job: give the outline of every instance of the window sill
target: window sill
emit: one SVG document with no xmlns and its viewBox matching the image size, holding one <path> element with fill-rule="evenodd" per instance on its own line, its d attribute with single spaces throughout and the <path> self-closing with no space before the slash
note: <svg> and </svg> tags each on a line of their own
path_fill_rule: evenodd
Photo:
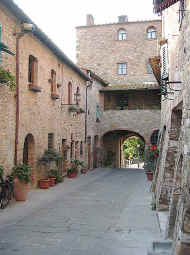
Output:
<svg viewBox="0 0 190 255">
<path fill-rule="evenodd" d="M 35 92 L 41 92 L 41 88 L 32 84 L 29 84 L 29 90 Z"/>
<path fill-rule="evenodd" d="M 53 93 L 51 93 L 51 97 L 54 101 L 55 100 L 60 98 L 59 94 Z"/>
</svg>

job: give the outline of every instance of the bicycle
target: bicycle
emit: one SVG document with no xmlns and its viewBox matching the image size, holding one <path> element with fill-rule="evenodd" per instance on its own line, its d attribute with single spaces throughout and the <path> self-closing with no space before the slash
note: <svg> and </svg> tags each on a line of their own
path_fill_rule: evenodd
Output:
<svg viewBox="0 0 190 255">
<path fill-rule="evenodd" d="M 8 177 L 4 180 L 1 176 L 0 181 L 0 209 L 4 209 L 9 203 L 13 198 L 14 196 L 14 192 L 13 177 L 11 176 L 6 176 Z"/>
</svg>

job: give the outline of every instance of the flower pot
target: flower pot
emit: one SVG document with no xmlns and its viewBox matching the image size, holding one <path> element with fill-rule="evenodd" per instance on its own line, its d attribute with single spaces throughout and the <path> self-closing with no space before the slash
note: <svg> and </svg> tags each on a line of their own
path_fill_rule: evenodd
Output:
<svg viewBox="0 0 190 255">
<path fill-rule="evenodd" d="M 86 174 L 87 172 L 87 170 L 85 169 L 81 169 L 81 174 Z"/>
<path fill-rule="evenodd" d="M 27 197 L 28 189 L 28 183 L 24 183 L 20 182 L 21 181 L 17 178 L 15 178 L 14 181 L 14 196 L 16 201 L 26 201 Z"/>
<path fill-rule="evenodd" d="M 49 177 L 49 186 L 54 186 L 56 183 L 56 177 Z"/>
<path fill-rule="evenodd" d="M 48 189 L 50 185 L 50 183 L 49 179 L 40 179 L 39 182 L 39 188 L 42 189 Z"/>
<path fill-rule="evenodd" d="M 153 180 L 153 172 L 146 172 L 147 178 L 150 182 L 151 181 Z"/>
<path fill-rule="evenodd" d="M 68 178 L 76 178 L 77 174 L 78 173 L 73 172 L 75 173 L 70 173 L 68 174 Z"/>
</svg>

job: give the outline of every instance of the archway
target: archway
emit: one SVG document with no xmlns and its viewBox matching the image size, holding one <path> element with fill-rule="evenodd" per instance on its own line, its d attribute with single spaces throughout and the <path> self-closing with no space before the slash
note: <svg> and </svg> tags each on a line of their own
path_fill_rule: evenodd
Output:
<svg viewBox="0 0 190 255">
<path fill-rule="evenodd" d="M 24 143 L 23 156 L 23 164 L 29 165 L 33 168 L 35 168 L 35 145 L 34 138 L 32 134 L 28 134 L 25 139 Z M 32 186 L 33 188 L 37 186 L 37 177 L 35 172 L 33 172 L 32 182 Z"/>
<path fill-rule="evenodd" d="M 101 155 L 102 155 L 102 165 L 105 167 L 109 167 L 120 168 L 124 167 L 123 162 L 123 147 L 124 141 L 131 137 L 135 137 L 139 138 L 142 142 L 144 145 L 145 143 L 145 139 L 139 134 L 135 132 L 128 130 L 113 130 L 115 131 L 110 131 L 104 134 L 102 138 L 103 152 Z"/>
<path fill-rule="evenodd" d="M 35 167 L 35 145 L 34 138 L 32 134 L 28 134 L 25 139 L 24 143 L 23 158 L 23 163 L 32 166 L 30 167 Z"/>
</svg>

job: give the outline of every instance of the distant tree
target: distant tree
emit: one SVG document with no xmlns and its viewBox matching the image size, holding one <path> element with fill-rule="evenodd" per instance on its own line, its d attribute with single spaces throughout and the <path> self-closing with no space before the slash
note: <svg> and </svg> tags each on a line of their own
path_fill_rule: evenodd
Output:
<svg viewBox="0 0 190 255">
<path fill-rule="evenodd" d="M 131 137 L 127 139 L 126 139 L 123 144 L 123 150 L 124 156 L 126 159 L 143 160 L 144 158 L 144 143 L 140 138 L 136 137 Z"/>
</svg>

